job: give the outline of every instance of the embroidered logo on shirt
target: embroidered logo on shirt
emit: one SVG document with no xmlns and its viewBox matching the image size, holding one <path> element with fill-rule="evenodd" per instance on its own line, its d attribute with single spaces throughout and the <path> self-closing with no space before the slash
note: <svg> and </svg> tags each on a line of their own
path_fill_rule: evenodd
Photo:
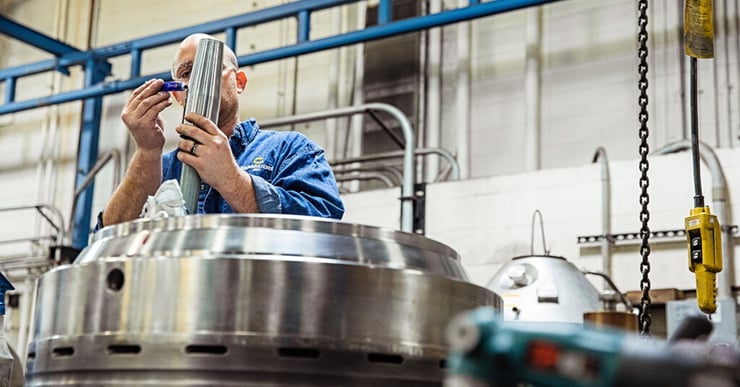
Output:
<svg viewBox="0 0 740 387">
<path fill-rule="evenodd" d="M 273 166 L 265 164 L 264 163 L 264 158 L 262 157 L 256 157 L 253 161 L 251 165 L 243 166 L 242 168 L 247 171 L 258 170 L 266 170 L 271 172 L 273 170 Z"/>
</svg>

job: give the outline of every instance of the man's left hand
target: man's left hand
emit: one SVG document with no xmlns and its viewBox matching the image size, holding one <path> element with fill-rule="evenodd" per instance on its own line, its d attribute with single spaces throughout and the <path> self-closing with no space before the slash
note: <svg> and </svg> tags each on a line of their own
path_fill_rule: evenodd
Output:
<svg viewBox="0 0 740 387">
<path fill-rule="evenodd" d="M 220 192 L 224 188 L 235 182 L 241 174 L 241 170 L 236 163 L 230 149 L 229 140 L 223 132 L 211 121 L 202 115 L 192 112 L 185 115 L 185 119 L 188 123 L 179 124 L 176 128 L 177 133 L 184 137 L 178 143 L 179 152 L 176 157 L 182 162 L 194 168 L 202 180 Z"/>
</svg>

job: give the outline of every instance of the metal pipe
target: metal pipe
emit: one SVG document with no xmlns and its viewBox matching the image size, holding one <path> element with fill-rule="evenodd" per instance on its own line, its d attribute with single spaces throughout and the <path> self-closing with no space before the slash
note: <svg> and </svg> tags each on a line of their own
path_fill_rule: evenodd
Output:
<svg viewBox="0 0 740 387">
<path fill-rule="evenodd" d="M 546 246 L 546 242 L 543 221 L 542 215 L 538 208 L 533 214 L 531 225 L 530 251 L 530 255 L 534 255 L 534 242 L 535 222 L 535 218 L 539 217 L 541 233 L 543 250 L 545 256 L 549 256 L 549 251 Z"/>
<path fill-rule="evenodd" d="M 358 106 L 365 103 L 364 96 L 364 84 L 365 58 L 364 54 L 365 44 L 356 44 L 354 54 L 354 81 L 352 87 L 352 92 L 351 101 L 354 106 Z M 351 156 L 356 157 L 362 154 L 364 127 L 364 117 L 360 115 L 355 115 L 351 117 L 351 128 L 347 138 L 352 142 L 349 148 Z M 356 30 L 364 30 L 367 26 L 367 2 L 361 2 L 356 5 L 357 19 Z M 350 192 L 356 192 L 359 188 L 359 182 L 352 182 L 350 186 Z"/>
<path fill-rule="evenodd" d="M 35 205 L 16 206 L 0 208 L 0 212 L 18 211 L 20 210 L 33 209 L 37 210 L 42 217 L 47 220 L 51 226 L 56 232 L 56 236 L 48 236 L 54 239 L 57 246 L 61 246 L 64 241 L 64 233 L 65 229 L 64 222 L 64 218 L 60 210 L 50 205 L 42 204 L 37 204 Z M 25 238 L 16 241 L 31 240 L 39 240 L 47 237 L 39 237 L 37 238 Z M 57 219 L 52 219 L 45 211 L 50 212 Z M 16 242 L 14 241 L 3 241 L 0 243 L 11 242 Z"/>
<path fill-rule="evenodd" d="M 338 107 L 339 93 L 339 78 L 341 73 L 340 69 L 341 57 L 341 49 L 336 49 L 330 53 L 327 79 L 328 77 L 328 109 L 334 109 Z M 337 125 L 337 119 L 328 119 L 326 122 L 326 152 L 328 157 L 335 158 L 337 153 L 336 141 Z M 342 31 L 342 19 L 341 15 L 342 9 L 338 7 L 331 8 L 331 34 L 336 35 Z"/>
<path fill-rule="evenodd" d="M 442 28 L 430 28 L 427 32 L 428 39 L 426 43 L 427 47 L 427 56 L 425 76 L 427 81 L 426 92 L 426 124 L 423 126 L 424 130 L 424 143 L 426 148 L 439 148 L 441 143 L 442 95 L 441 75 L 442 57 Z M 427 159 L 423 169 L 425 174 L 424 182 L 433 182 L 439 173 L 439 160 L 435 157 L 431 157 Z M 438 14 L 442 9 L 442 0 L 430 0 L 429 5 L 428 14 Z"/>
<path fill-rule="evenodd" d="M 625 306 L 628 312 L 633 312 L 633 305 L 629 301 L 619 289 L 608 274 L 602 272 L 583 270 L 582 273 L 589 275 L 596 275 L 602 277 L 608 286 L 603 290 L 610 290 L 607 287 L 612 289 L 619 295 L 620 299 Z"/>
<path fill-rule="evenodd" d="M 452 180 L 459 180 L 461 176 L 460 168 L 452 153 L 444 149 L 438 148 L 434 149 L 424 148 L 418 148 L 413 151 L 416 156 L 420 155 L 437 154 L 447 161 L 451 168 L 451 176 Z M 330 161 L 330 165 L 334 166 L 354 163 L 358 162 L 377 161 L 402 157 L 404 155 L 404 151 L 392 151 L 375 154 L 362 156 L 339 160 Z"/>
<path fill-rule="evenodd" d="M 340 175 L 336 176 L 336 181 L 339 182 L 357 180 L 378 180 L 385 184 L 388 189 L 394 186 L 394 183 L 386 176 L 380 173 L 376 172 L 362 172 L 358 173 L 349 175 Z"/>
<path fill-rule="evenodd" d="M 724 269 L 717 275 L 718 279 L 718 299 L 732 298 L 732 287 L 734 283 L 734 244 L 732 230 L 726 226 L 730 226 L 732 219 L 729 202 L 729 194 L 724 173 L 718 158 L 712 148 L 702 142 L 699 142 L 700 157 L 704 162 L 711 172 L 712 184 L 712 201 L 713 211 L 716 215 L 725 235 L 722 239 L 722 257 Z M 688 139 L 670 143 L 655 151 L 655 154 L 667 154 L 674 153 L 691 149 L 691 143 Z"/>
<path fill-rule="evenodd" d="M 120 184 L 121 178 L 121 160 L 120 152 L 116 149 L 111 149 L 102 155 L 88 173 L 85 178 L 75 190 L 73 197 L 71 213 L 72 218 L 76 212 L 78 198 L 94 180 L 102 168 L 113 159 L 113 179 L 112 186 L 114 190 Z M 74 228 L 74 222 L 70 222 L 67 232 L 71 236 Z"/>
<path fill-rule="evenodd" d="M 406 146 L 404 150 L 403 165 L 403 176 L 401 202 L 401 231 L 409 232 L 413 232 L 413 215 L 415 156 L 414 158 L 415 140 L 414 133 L 411 125 L 405 114 L 395 107 L 384 103 L 370 103 L 361 105 L 342 108 L 320 112 L 311 113 L 279 118 L 264 121 L 259 125 L 263 128 L 274 127 L 286 125 L 313 121 L 336 117 L 353 115 L 371 110 L 383 111 L 394 117 L 400 123 Z"/>
<path fill-rule="evenodd" d="M 527 10 L 526 37 L 525 91 L 525 153 L 525 165 L 527 171 L 535 171 L 540 169 L 541 165 L 541 67 L 542 9 L 538 7 Z"/>
<path fill-rule="evenodd" d="M 207 38 L 199 39 L 191 75 L 191 79 L 188 88 L 185 113 L 195 112 L 204 116 L 214 123 L 218 123 L 221 95 L 221 82 L 223 62 L 223 43 L 218 40 Z M 180 183 L 186 208 L 189 214 L 197 214 L 198 196 L 200 188 L 200 178 L 194 168 L 183 163 L 181 172 Z"/>
<path fill-rule="evenodd" d="M 471 22 L 460 22 L 457 26 L 457 86 L 456 91 L 457 155 L 457 159 L 460 169 L 460 178 L 467 179 L 470 177 L 471 134 L 470 111 L 470 72 L 471 62 L 470 57 L 471 45 L 470 41 L 471 29 Z M 458 7 L 465 7 L 469 2 L 469 0 L 458 0 Z"/>
<path fill-rule="evenodd" d="M 367 172 L 369 171 L 383 173 L 387 176 L 389 175 L 393 177 L 391 180 L 394 186 L 402 184 L 403 179 L 403 175 L 399 170 L 388 165 L 373 165 L 369 166 L 353 166 L 349 168 L 334 168 L 335 175 L 342 174 L 348 174 L 358 172 Z M 332 167 L 336 167 L 335 165 Z"/>
<path fill-rule="evenodd" d="M 611 201 L 610 196 L 610 178 L 608 161 L 605 149 L 602 147 L 598 147 L 593 157 L 592 163 L 600 160 L 601 168 L 602 203 L 602 270 L 607 276 L 612 277 L 611 268 L 612 264 L 611 259 L 611 249 L 610 210 Z M 604 290 L 607 290 L 608 284 L 604 283 Z"/>
</svg>

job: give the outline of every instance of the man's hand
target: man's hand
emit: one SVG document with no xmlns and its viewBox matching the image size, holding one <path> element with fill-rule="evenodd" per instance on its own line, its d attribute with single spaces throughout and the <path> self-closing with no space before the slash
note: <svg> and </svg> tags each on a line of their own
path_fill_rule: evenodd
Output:
<svg viewBox="0 0 740 387">
<path fill-rule="evenodd" d="M 186 121 L 193 124 L 181 124 L 176 127 L 176 132 L 186 138 L 179 141 L 178 146 L 180 151 L 177 156 L 179 160 L 195 169 L 202 180 L 211 186 L 219 192 L 237 179 L 242 172 L 231 153 L 228 137 L 211 121 L 198 113 L 189 113 L 184 116 Z M 191 152 L 196 142 L 195 152 Z"/>
<path fill-rule="evenodd" d="M 132 94 L 122 112 L 121 118 L 135 140 L 137 147 L 140 151 L 158 151 L 160 155 L 165 143 L 165 138 L 162 120 L 160 114 L 163 110 L 172 104 L 169 92 L 159 92 L 163 84 L 163 80 L 159 79 L 152 79 L 137 88 Z"/>
</svg>

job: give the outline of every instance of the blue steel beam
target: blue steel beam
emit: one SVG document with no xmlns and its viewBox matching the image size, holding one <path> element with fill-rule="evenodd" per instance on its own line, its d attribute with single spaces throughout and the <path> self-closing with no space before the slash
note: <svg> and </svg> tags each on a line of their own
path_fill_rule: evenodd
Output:
<svg viewBox="0 0 740 387">
<path fill-rule="evenodd" d="M 101 120 L 103 105 L 103 96 L 95 96 L 84 100 L 78 145 L 78 152 L 75 187 L 80 187 L 97 161 L 99 146 L 99 128 Z M 87 246 L 90 232 L 91 215 L 94 190 L 94 179 L 85 190 L 78 196 L 76 206 L 77 210 L 74 215 L 74 223 L 72 237 L 72 247 L 81 249 Z M 90 60 L 85 67 L 85 86 L 91 86 L 102 82 L 108 73 L 108 68 L 103 61 Z"/>
<path fill-rule="evenodd" d="M 538 6 L 563 0 L 496 0 L 489 2 L 476 4 L 465 7 L 428 15 L 410 18 L 392 22 L 317 40 L 301 42 L 291 45 L 237 57 L 239 66 L 242 67 L 302 55 L 347 45 L 375 40 L 397 35 L 441 26 L 507 12 L 533 6 Z M 170 73 L 168 71 L 145 76 L 93 85 L 86 88 L 20 102 L 8 103 L 0 106 L 0 115 L 45 106 L 116 93 L 136 88 L 148 79 L 155 78 L 170 79 Z M 168 40 L 161 37 L 170 33 L 157 35 L 158 39 L 172 43 Z M 145 45 L 135 44 L 142 50 Z M 188 35 L 192 31 L 182 35 L 182 39 Z M 0 78 L 5 74 L 0 69 Z M 130 47 L 134 43 L 123 43 Z M 146 43 L 147 48 L 155 47 Z M 181 36 L 182 32 L 176 32 L 177 36 Z M 205 30 L 212 34 L 216 31 Z M 290 4 L 304 3 L 301 1 Z"/>
<path fill-rule="evenodd" d="M 0 79 L 30 75 L 55 69 L 57 65 L 63 67 L 85 64 L 89 59 L 107 59 L 130 54 L 135 50 L 144 50 L 163 46 L 168 44 L 177 43 L 189 35 L 196 33 L 203 33 L 212 34 L 227 31 L 231 28 L 238 28 L 248 26 L 252 26 L 296 16 L 303 11 L 310 12 L 359 1 L 360 0 L 303 0 L 252 12 L 171 31 L 129 41 L 93 49 L 83 52 L 74 52 L 63 55 L 56 60 L 44 61 L 0 70 Z"/>
<path fill-rule="evenodd" d="M 34 46 L 56 56 L 61 56 L 72 53 L 80 53 L 82 51 L 68 44 L 48 36 L 40 32 L 0 15 L 0 32 L 16 39 Z"/>
</svg>

